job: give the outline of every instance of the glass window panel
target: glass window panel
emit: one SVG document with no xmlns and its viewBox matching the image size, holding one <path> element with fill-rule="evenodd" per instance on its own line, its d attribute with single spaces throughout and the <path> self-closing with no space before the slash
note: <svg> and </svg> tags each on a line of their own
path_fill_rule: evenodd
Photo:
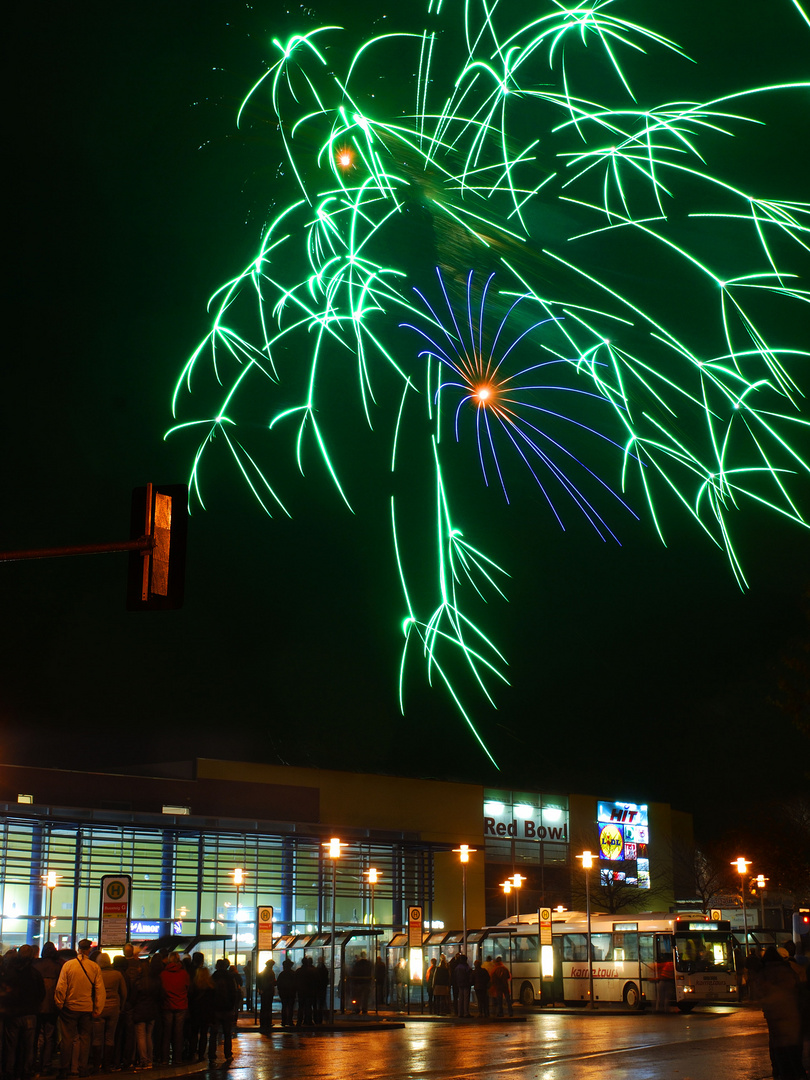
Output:
<svg viewBox="0 0 810 1080">
<path fill-rule="evenodd" d="M 584 934 L 572 934 L 563 934 L 563 943 L 562 948 L 564 961 L 573 962 L 587 961 L 587 936 Z"/>
</svg>

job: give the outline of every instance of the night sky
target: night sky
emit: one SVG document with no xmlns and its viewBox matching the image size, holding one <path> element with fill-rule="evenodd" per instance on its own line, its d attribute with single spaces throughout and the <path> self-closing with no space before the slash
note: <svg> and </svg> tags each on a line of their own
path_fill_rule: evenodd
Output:
<svg viewBox="0 0 810 1080">
<path fill-rule="evenodd" d="M 418 665 L 409 678 L 404 719 L 396 701 L 402 611 L 384 500 L 375 502 L 390 452 L 347 411 L 343 462 L 363 475 L 354 517 L 346 511 L 314 462 L 302 484 L 287 460 L 281 463 L 295 517 L 267 519 L 222 454 L 213 458 L 206 474 L 207 512 L 194 507 L 189 527 L 185 606 L 176 613 L 132 613 L 125 611 L 126 556 L 116 555 L 2 565 L 3 639 L 0 666 L 0 753 L 10 763 L 89 768 L 207 756 L 465 779 L 550 792 L 582 791 L 630 801 L 663 800 L 696 813 L 701 827 L 755 812 L 738 798 L 742 789 L 780 797 L 806 788 L 807 743 L 772 704 L 782 666 L 807 636 L 810 540 L 805 529 L 753 512 L 740 547 L 751 588 L 742 595 L 721 553 L 668 507 L 668 547 L 661 546 L 648 519 L 611 514 L 622 544 L 604 543 L 571 512 L 562 533 L 528 484 L 510 506 L 474 472 L 461 505 L 480 514 L 475 540 L 510 572 L 508 603 L 492 600 L 486 626 L 509 660 L 510 687 L 497 690 L 498 711 L 473 698 L 475 721 L 502 770 L 492 770 L 441 687 L 428 691 Z M 275 132 L 255 121 L 237 133 L 234 119 L 243 95 L 265 68 L 270 38 L 328 21 L 365 33 L 368 16 L 336 2 L 295 9 L 220 0 L 112 5 L 81 1 L 18 12 L 7 123 L 11 234 L 3 389 L 2 548 L 12 549 L 127 539 L 133 486 L 186 481 L 194 452 L 190 441 L 165 441 L 173 385 L 187 357 L 207 330 L 206 299 L 249 260 L 272 210 L 287 198 Z M 657 3 L 658 30 L 680 40 L 699 63 L 686 96 L 807 77 L 810 30 L 789 0 L 760 4 L 723 0 Z M 770 115 L 769 139 L 753 154 L 733 145 L 726 164 L 769 179 L 787 197 L 808 198 L 808 112 Z M 627 2 L 621 12 L 650 22 L 649 5 Z M 787 147 L 777 175 L 762 147 Z"/>
</svg>

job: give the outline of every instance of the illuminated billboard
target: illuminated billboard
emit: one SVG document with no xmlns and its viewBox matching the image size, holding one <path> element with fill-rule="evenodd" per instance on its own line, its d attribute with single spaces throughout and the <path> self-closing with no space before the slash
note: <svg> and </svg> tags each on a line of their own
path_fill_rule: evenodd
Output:
<svg viewBox="0 0 810 1080">
<path fill-rule="evenodd" d="M 649 835 L 648 808 L 646 804 L 636 804 L 621 802 L 597 801 L 598 852 L 601 862 L 622 863 L 621 867 L 602 867 L 601 878 L 606 881 L 621 881 L 646 889 L 650 889 L 650 878 L 648 853 Z"/>
</svg>

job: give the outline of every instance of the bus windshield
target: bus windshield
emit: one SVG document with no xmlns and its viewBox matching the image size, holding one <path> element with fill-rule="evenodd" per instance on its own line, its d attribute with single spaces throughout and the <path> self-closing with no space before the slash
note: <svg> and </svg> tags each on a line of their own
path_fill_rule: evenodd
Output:
<svg viewBox="0 0 810 1080">
<path fill-rule="evenodd" d="M 721 931 L 695 931 L 679 932 L 674 935 L 674 957 L 676 970 L 687 974 L 704 971 L 711 972 L 734 972 L 732 945 L 729 934 Z"/>
</svg>

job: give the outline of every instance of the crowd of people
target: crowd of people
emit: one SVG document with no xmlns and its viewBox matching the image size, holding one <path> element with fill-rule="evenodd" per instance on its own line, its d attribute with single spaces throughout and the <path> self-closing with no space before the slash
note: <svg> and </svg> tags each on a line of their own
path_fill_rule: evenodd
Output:
<svg viewBox="0 0 810 1080">
<path fill-rule="evenodd" d="M 274 959 L 269 959 L 257 978 L 257 992 L 259 1003 L 259 1020 L 260 1034 L 270 1034 L 273 1027 L 273 1003 L 277 995 L 280 1003 L 280 1027 L 287 1029 L 316 1026 L 323 1023 L 328 1013 L 328 994 L 330 983 L 330 971 L 322 956 L 316 963 L 307 955 L 296 969 L 291 959 L 284 959 L 280 972 L 276 975 Z M 346 987 L 349 1011 L 358 1014 L 368 1014 L 373 996 L 377 1010 L 386 1004 L 388 980 L 385 962 L 378 956 L 373 964 L 365 952 L 361 952 L 350 967 Z"/>
<path fill-rule="evenodd" d="M 472 1017 L 471 1002 L 474 998 L 479 1017 L 512 1015 L 511 974 L 501 956 L 478 958 L 470 968 L 466 954 L 460 952 L 455 954 L 448 960 L 444 954 L 432 959 L 426 972 L 425 981 L 430 1011 L 437 1015 L 455 1015 L 468 1018 Z"/>
<path fill-rule="evenodd" d="M 437 1015 L 472 1016 L 471 1001 L 476 1003 L 477 1015 L 482 1017 L 512 1015 L 511 975 L 501 956 L 477 959 L 471 969 L 465 955 L 458 953 L 448 960 L 444 955 L 432 960 L 425 974 L 425 987 L 430 1011 Z M 259 1020 L 260 1033 L 268 1035 L 273 1031 L 273 1002 L 278 996 L 280 1007 L 280 1026 L 285 1029 L 317 1026 L 326 1020 L 328 991 L 330 983 L 329 969 L 322 958 L 316 963 L 306 955 L 296 969 L 290 958 L 283 961 L 281 971 L 276 973 L 274 959 L 269 959 L 257 979 L 257 994 L 260 1005 Z M 405 959 L 399 960 L 390 977 L 384 960 L 378 955 L 373 962 L 362 951 L 348 969 L 345 987 L 345 1010 L 354 1014 L 367 1015 L 373 1002 L 377 1010 L 388 1007 L 404 1010 L 407 1004 L 408 971 Z"/>
<path fill-rule="evenodd" d="M 84 938 L 74 950 L 58 950 L 51 941 L 41 947 L 23 945 L 5 954 L 0 965 L 0 1074 L 4 1080 L 31 1080 L 36 1075 L 64 1078 L 125 1070 L 144 1071 L 157 1066 L 207 1060 L 214 1064 L 220 1043 L 226 1064 L 232 1060 L 232 1040 L 243 991 L 242 978 L 225 957 L 217 960 L 212 971 L 206 966 L 203 954 L 162 953 L 141 959 L 130 943 L 113 959 Z"/>
<path fill-rule="evenodd" d="M 85 939 L 73 950 L 59 949 L 50 941 L 40 949 L 27 943 L 6 953 L 0 961 L 0 1077 L 4 1080 L 30 1080 L 37 1075 L 65 1078 L 196 1061 L 216 1062 L 220 1044 L 225 1063 L 232 1061 L 233 1038 L 244 993 L 242 977 L 224 956 L 210 970 L 203 954 L 162 953 L 142 958 L 131 943 L 112 959 Z M 744 959 L 738 957 L 742 994 L 760 1006 L 768 1026 L 773 1080 L 807 1080 L 802 1058 L 810 1049 L 810 984 L 807 960 L 788 943 L 785 947 L 754 950 Z M 462 952 L 432 959 L 423 979 L 431 1013 L 471 1018 L 473 1001 L 479 1017 L 512 1015 L 511 975 L 501 956 L 477 958 L 472 966 Z M 328 1016 L 329 967 L 305 955 L 297 968 L 286 958 L 277 974 L 271 958 L 255 980 L 261 1034 L 272 1032 L 274 998 L 279 997 L 281 1027 L 287 1030 L 319 1026 Z M 405 1007 L 408 979 L 404 958 L 390 977 L 384 960 L 377 956 L 373 964 L 362 952 L 350 967 L 346 984 L 349 1011 L 365 1015 L 373 999 L 376 1007 Z"/>
<path fill-rule="evenodd" d="M 270 960 L 256 982 L 260 998 L 260 1031 L 264 1034 L 269 1034 L 272 1024 L 272 997 L 277 993 L 280 1003 L 280 1023 L 283 1028 L 310 1027 L 322 1024 L 327 1013 L 327 998 L 330 981 L 329 970 L 322 957 L 315 964 L 310 956 L 304 956 L 297 970 L 291 959 L 284 959 L 277 977 L 273 971 L 274 961 Z"/>
</svg>

